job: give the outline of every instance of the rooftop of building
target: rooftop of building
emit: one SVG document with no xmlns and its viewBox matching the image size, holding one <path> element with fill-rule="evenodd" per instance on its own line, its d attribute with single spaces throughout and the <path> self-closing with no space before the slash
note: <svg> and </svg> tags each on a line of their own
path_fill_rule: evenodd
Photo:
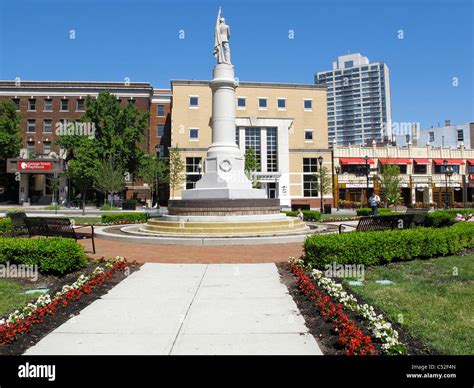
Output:
<svg viewBox="0 0 474 388">
<path fill-rule="evenodd" d="M 297 89 L 327 90 L 327 85 L 307 84 L 290 83 L 268 82 L 259 82 L 239 81 L 239 86 L 244 87 L 267 88 Z M 210 81 L 208 80 L 171 80 L 171 87 L 173 88 L 174 85 L 200 85 L 205 86 L 209 85 Z"/>
</svg>

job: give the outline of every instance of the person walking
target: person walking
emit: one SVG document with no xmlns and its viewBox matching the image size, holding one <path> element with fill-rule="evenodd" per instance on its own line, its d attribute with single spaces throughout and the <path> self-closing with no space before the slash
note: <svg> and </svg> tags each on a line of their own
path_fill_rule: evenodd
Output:
<svg viewBox="0 0 474 388">
<path fill-rule="evenodd" d="M 369 206 L 371 207 L 373 216 L 377 216 L 378 214 L 378 206 L 381 200 L 379 196 L 374 192 L 370 197 L 369 200 Z"/>
</svg>

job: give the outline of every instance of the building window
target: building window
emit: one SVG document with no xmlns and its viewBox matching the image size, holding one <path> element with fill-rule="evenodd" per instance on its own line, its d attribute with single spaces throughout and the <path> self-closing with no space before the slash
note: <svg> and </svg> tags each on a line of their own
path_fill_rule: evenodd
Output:
<svg viewBox="0 0 474 388">
<path fill-rule="evenodd" d="M 445 174 L 445 166 L 443 165 L 435 165 L 435 170 L 434 168 L 436 174 Z M 449 165 L 446 167 L 451 167 L 454 172 L 454 173 L 459 174 L 459 165 Z"/>
<path fill-rule="evenodd" d="M 85 100 L 83 99 L 77 99 L 76 102 L 76 111 L 85 111 Z"/>
<path fill-rule="evenodd" d="M 277 136 L 277 127 L 268 127 L 267 130 L 267 169 L 268 172 L 274 172 L 278 171 L 278 154 L 277 149 L 278 145 Z"/>
<path fill-rule="evenodd" d="M 157 105 L 157 114 L 156 112 L 157 117 L 165 117 L 165 106 L 160 104 L 161 105 Z"/>
<path fill-rule="evenodd" d="M 310 99 L 305 99 L 304 102 L 304 110 L 311 111 L 312 109 L 312 100 Z"/>
<path fill-rule="evenodd" d="M 46 133 L 51 133 L 52 131 L 52 120 L 48 119 L 45 119 L 43 122 L 43 132 Z"/>
<path fill-rule="evenodd" d="M 259 109 L 267 109 L 267 98 L 260 98 L 258 99 Z"/>
<path fill-rule="evenodd" d="M 246 108 L 246 98 L 244 97 L 240 97 L 238 98 L 237 99 L 237 107 L 240 108 Z"/>
<path fill-rule="evenodd" d="M 27 151 L 30 152 L 34 152 L 35 150 L 35 142 L 33 141 L 27 141 Z"/>
<path fill-rule="evenodd" d="M 36 121 L 34 119 L 31 119 L 27 120 L 27 132 L 29 132 L 34 133 L 36 130 Z"/>
<path fill-rule="evenodd" d="M 136 100 L 134 99 L 130 99 L 127 101 L 129 106 L 133 106 L 136 105 Z"/>
<path fill-rule="evenodd" d="M 69 103 L 68 99 L 61 99 L 60 104 L 60 111 L 68 111 L 68 103 Z"/>
<path fill-rule="evenodd" d="M 313 142 L 313 130 L 305 130 L 305 142 Z"/>
<path fill-rule="evenodd" d="M 20 100 L 19 98 L 15 98 L 13 99 L 12 100 L 12 101 L 15 105 L 17 111 L 21 110 L 20 109 Z"/>
<path fill-rule="evenodd" d="M 199 136 L 199 130 L 195 128 L 191 128 L 190 130 L 189 128 L 189 139 L 192 140 L 198 140 Z"/>
<path fill-rule="evenodd" d="M 164 136 L 164 132 L 165 126 L 160 124 L 156 126 L 156 137 L 162 137 Z"/>
<path fill-rule="evenodd" d="M 28 99 L 28 111 L 36 111 L 36 99 Z"/>
<path fill-rule="evenodd" d="M 245 127 L 245 150 L 252 148 L 255 150 L 256 159 L 258 166 L 261 166 L 261 133 L 260 128 L 256 127 Z M 260 171 L 260 167 L 257 169 Z"/>
<path fill-rule="evenodd" d="M 277 100 L 277 105 L 278 109 L 283 110 L 287 109 L 286 108 L 286 99 L 280 98 L 278 99 Z"/>
<path fill-rule="evenodd" d="M 429 142 L 434 142 L 435 140 L 435 136 L 434 132 L 429 132 Z"/>
<path fill-rule="evenodd" d="M 468 174 L 474 174 L 474 165 L 470 164 L 469 163 L 468 170 Z"/>
<path fill-rule="evenodd" d="M 52 99 L 44 99 L 43 103 L 44 107 L 43 111 L 52 111 Z"/>
<path fill-rule="evenodd" d="M 314 175 L 303 175 L 303 196 L 306 197 L 318 197 L 317 182 L 317 177 Z"/>
<path fill-rule="evenodd" d="M 464 134 L 463 130 L 457 130 L 457 140 L 461 142 L 464 141 Z"/>
<path fill-rule="evenodd" d="M 43 154 L 49 154 L 51 151 L 51 141 L 43 141 Z"/>
<path fill-rule="evenodd" d="M 316 173 L 317 171 L 317 158 L 303 158 L 303 172 L 306 173 Z"/>
<path fill-rule="evenodd" d="M 407 144 L 410 143 L 410 135 L 408 134 L 406 135 L 405 136 L 405 141 Z"/>
<path fill-rule="evenodd" d="M 414 167 L 414 174 L 427 174 L 427 165 L 420 164 L 416 164 L 415 162 Z"/>
<path fill-rule="evenodd" d="M 199 97 L 197 96 L 190 96 L 189 99 L 189 106 L 192 108 L 197 108 L 199 104 Z"/>
<path fill-rule="evenodd" d="M 202 166 L 202 157 L 186 157 L 186 189 L 194 189 L 196 182 L 200 180 L 201 176 Z"/>
</svg>

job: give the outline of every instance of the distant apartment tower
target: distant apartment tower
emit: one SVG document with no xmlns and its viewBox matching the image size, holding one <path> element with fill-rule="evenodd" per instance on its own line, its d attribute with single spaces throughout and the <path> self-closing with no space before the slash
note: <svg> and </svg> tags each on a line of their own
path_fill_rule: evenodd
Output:
<svg viewBox="0 0 474 388">
<path fill-rule="evenodd" d="M 329 144 L 340 146 L 356 144 L 365 145 L 373 140 L 380 142 L 391 138 L 391 116 L 389 78 L 389 68 L 382 62 L 370 64 L 368 58 L 363 56 L 359 53 L 338 56 L 337 62 L 333 62 L 333 70 L 329 71 L 319 72 L 315 75 L 315 84 L 327 85 L 328 133 Z"/>
</svg>

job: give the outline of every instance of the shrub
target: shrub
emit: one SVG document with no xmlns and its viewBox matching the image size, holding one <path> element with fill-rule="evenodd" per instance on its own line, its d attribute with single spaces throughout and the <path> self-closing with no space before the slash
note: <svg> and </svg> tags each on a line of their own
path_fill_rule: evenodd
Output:
<svg viewBox="0 0 474 388">
<path fill-rule="evenodd" d="M 456 254 L 465 249 L 474 247 L 474 223 L 460 222 L 450 227 L 442 228 L 417 228 L 413 229 L 369 232 L 353 232 L 340 234 L 322 235 L 314 235 L 307 238 L 304 243 L 305 261 L 319 268 L 323 268 L 325 265 L 334 263 L 341 264 L 353 264 L 376 265 L 388 263 L 392 261 L 419 259 Z"/>
<path fill-rule="evenodd" d="M 454 225 L 456 214 L 460 213 L 465 216 L 470 214 L 474 214 L 474 209 L 457 209 L 455 210 L 439 210 L 427 213 L 424 223 L 424 226 L 433 227 L 442 227 Z"/>
<path fill-rule="evenodd" d="M 361 209 L 356 209 L 356 212 L 357 216 L 368 216 L 372 215 L 372 209 L 370 208 L 359 208 Z M 381 215 L 389 214 L 393 214 L 393 213 L 390 209 L 384 208 L 379 208 L 378 210 L 378 214 Z"/>
<path fill-rule="evenodd" d="M 4 264 L 8 261 L 13 264 L 38 265 L 38 269 L 42 272 L 47 273 L 63 274 L 82 267 L 86 264 L 87 260 L 83 247 L 72 239 L 58 238 L 40 238 L 36 239 L 16 238 L 0 238 L 0 263 Z"/>
<path fill-rule="evenodd" d="M 5 233 L 10 232 L 13 230 L 13 225 L 11 220 L 9 219 L 11 218 L 4 218 L 0 219 L 0 235 Z"/>
<path fill-rule="evenodd" d="M 321 214 L 319 211 L 307 210 L 302 210 L 303 216 L 305 221 L 319 221 L 321 218 Z M 297 217 L 298 213 L 298 211 L 286 211 L 282 212 L 284 213 L 289 217 Z"/>
<path fill-rule="evenodd" d="M 101 219 L 102 223 L 109 224 L 137 223 L 145 222 L 147 221 L 147 217 L 146 213 L 116 213 L 112 214 L 102 214 Z"/>
</svg>

